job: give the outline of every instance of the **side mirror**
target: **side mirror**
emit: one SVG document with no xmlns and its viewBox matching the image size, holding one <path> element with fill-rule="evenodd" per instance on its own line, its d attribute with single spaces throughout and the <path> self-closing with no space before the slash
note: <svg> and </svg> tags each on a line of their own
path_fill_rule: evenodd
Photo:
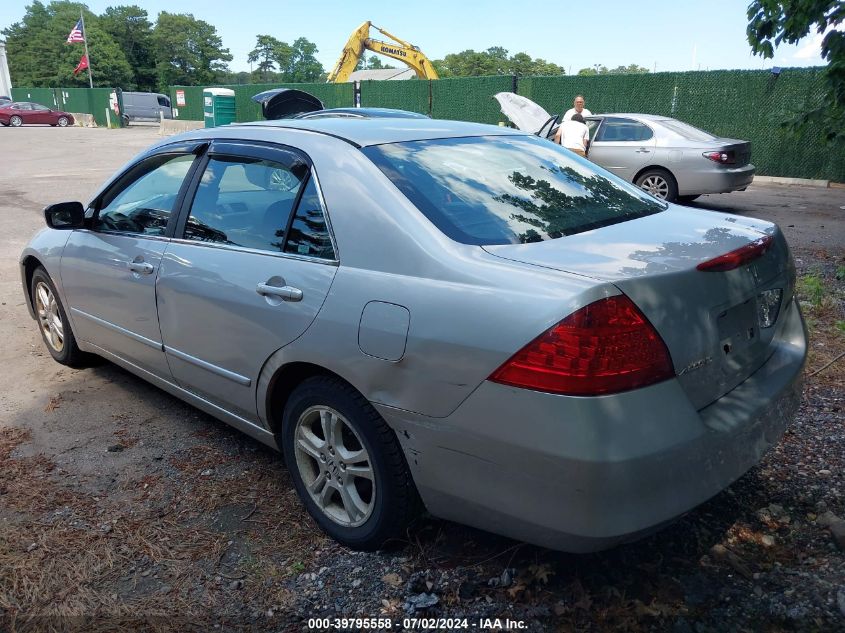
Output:
<svg viewBox="0 0 845 633">
<path fill-rule="evenodd" d="M 68 230 L 84 228 L 84 206 L 79 202 L 64 202 L 50 205 L 44 209 L 45 219 L 48 227 L 61 230 Z"/>
</svg>

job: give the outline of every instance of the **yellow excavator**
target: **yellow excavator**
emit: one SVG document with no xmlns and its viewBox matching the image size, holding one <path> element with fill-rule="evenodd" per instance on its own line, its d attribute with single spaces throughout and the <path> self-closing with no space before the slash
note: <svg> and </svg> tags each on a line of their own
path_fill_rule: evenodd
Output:
<svg viewBox="0 0 845 633">
<path fill-rule="evenodd" d="M 428 58 L 422 53 L 418 47 L 400 39 L 367 21 L 360 26 L 353 32 L 345 46 L 338 61 L 328 77 L 327 83 L 342 83 L 348 80 L 365 50 L 369 50 L 403 62 L 413 69 L 418 77 L 424 79 L 439 79 L 438 75 Z M 390 43 L 369 38 L 370 27 L 372 27 L 396 43 Z"/>
</svg>

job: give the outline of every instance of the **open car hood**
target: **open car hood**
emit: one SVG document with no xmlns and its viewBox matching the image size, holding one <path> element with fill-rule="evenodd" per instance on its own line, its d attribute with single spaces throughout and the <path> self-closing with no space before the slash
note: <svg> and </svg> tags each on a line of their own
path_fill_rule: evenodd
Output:
<svg viewBox="0 0 845 633">
<path fill-rule="evenodd" d="M 493 96 L 499 102 L 502 113 L 521 131 L 537 134 L 553 117 L 544 108 L 527 98 L 511 92 L 500 92 Z"/>
<path fill-rule="evenodd" d="M 286 118 L 299 113 L 316 111 L 324 109 L 323 103 L 316 97 L 306 92 L 295 89 L 278 88 L 261 92 L 253 96 L 252 100 L 262 105 L 262 113 L 265 119 L 272 120 Z"/>
</svg>

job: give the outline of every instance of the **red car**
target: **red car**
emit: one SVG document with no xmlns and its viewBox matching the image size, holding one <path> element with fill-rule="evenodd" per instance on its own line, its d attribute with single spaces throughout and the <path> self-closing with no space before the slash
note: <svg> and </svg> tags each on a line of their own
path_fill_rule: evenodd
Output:
<svg viewBox="0 0 845 633">
<path fill-rule="evenodd" d="M 0 124 L 8 126 L 18 127 L 24 124 L 48 124 L 54 126 L 65 127 L 74 123 L 74 117 L 69 113 L 50 109 L 38 103 L 26 102 L 14 102 L 0 106 Z"/>
</svg>

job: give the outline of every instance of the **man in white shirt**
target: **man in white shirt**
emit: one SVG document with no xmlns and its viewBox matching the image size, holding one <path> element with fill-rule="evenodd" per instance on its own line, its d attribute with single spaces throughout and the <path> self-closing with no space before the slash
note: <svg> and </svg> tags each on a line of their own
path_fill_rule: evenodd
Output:
<svg viewBox="0 0 845 633">
<path fill-rule="evenodd" d="M 556 133 L 554 139 L 555 142 L 583 157 L 586 157 L 586 151 L 589 144 L 589 130 L 581 113 L 576 113 L 569 119 L 562 122 Z"/>
<path fill-rule="evenodd" d="M 582 115 L 584 117 L 592 116 L 591 112 L 585 108 L 585 98 L 581 95 L 577 95 L 574 100 L 574 107 L 567 110 L 563 117 L 562 121 L 566 121 L 571 119 L 573 115 L 577 113 Z"/>
</svg>

